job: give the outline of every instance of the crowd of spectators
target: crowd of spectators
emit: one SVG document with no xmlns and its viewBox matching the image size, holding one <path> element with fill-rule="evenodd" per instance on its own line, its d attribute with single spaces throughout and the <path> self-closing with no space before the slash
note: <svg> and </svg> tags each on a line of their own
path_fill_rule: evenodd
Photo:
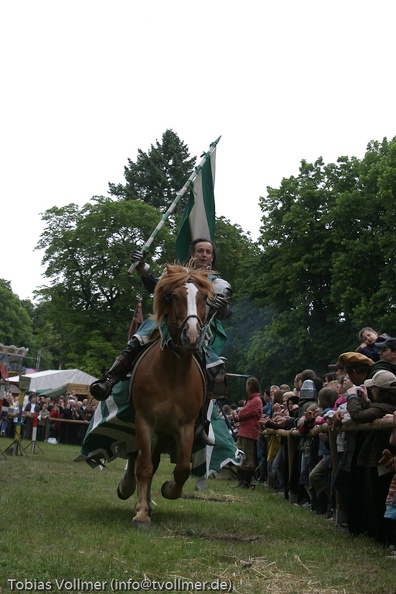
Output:
<svg viewBox="0 0 396 594">
<path fill-rule="evenodd" d="M 22 419 L 20 433 L 21 439 L 32 440 L 33 434 L 33 419 L 37 417 L 36 441 L 43 441 L 49 438 L 63 444 L 81 445 L 96 406 L 86 398 L 79 401 L 74 390 L 70 394 L 64 394 L 52 399 L 42 395 L 38 395 L 34 392 L 27 393 L 22 404 Z M 2 414 L 0 420 L 0 436 L 14 439 L 19 414 L 20 402 L 20 395 L 13 395 L 10 391 L 6 391 L 3 396 Z M 84 423 L 62 422 L 63 418 L 72 421 L 84 421 Z"/>
<path fill-rule="evenodd" d="M 296 373 L 292 389 L 288 384 L 272 385 L 262 393 L 257 379 L 249 377 L 246 384 L 246 400 L 221 407 L 230 431 L 240 450 L 246 450 L 246 458 L 238 473 L 238 488 L 249 488 L 254 481 L 286 499 L 289 503 L 323 516 L 339 530 L 355 535 L 366 534 L 389 546 L 390 554 L 396 556 L 396 338 L 378 334 L 371 328 L 365 327 L 358 333 L 361 343 L 356 351 L 343 353 L 335 364 L 329 365 L 329 372 L 321 378 L 310 368 Z M 74 392 L 52 399 L 29 392 L 23 403 L 21 438 L 32 439 L 33 417 L 38 417 L 37 442 L 49 438 L 64 444 L 81 445 L 96 406 L 86 399 L 78 400 Z M 3 397 L 3 412 L 1 418 L 1 436 L 14 438 L 19 409 L 19 397 L 6 392 Z"/>
<path fill-rule="evenodd" d="M 296 374 L 293 388 L 287 385 L 272 386 L 261 395 L 262 404 L 261 433 L 257 443 L 258 462 L 255 472 L 256 484 L 261 483 L 296 506 L 301 506 L 327 519 L 338 530 L 356 535 L 365 534 L 389 546 L 390 555 L 396 555 L 396 422 L 396 339 L 386 335 L 379 336 L 372 328 L 364 328 L 360 334 L 362 343 L 355 352 L 342 353 L 337 363 L 328 366 L 330 370 L 322 379 L 310 368 Z M 245 401 L 222 406 L 234 438 L 238 437 L 239 419 L 243 417 Z"/>
</svg>

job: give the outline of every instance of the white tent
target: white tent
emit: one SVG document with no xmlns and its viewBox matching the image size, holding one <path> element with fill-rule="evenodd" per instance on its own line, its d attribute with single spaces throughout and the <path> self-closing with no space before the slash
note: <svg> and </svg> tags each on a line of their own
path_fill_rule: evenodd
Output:
<svg viewBox="0 0 396 594">
<path fill-rule="evenodd" d="M 34 391 L 43 393 L 51 390 L 55 390 L 64 386 L 70 383 L 77 384 L 89 385 L 98 379 L 78 369 L 72 369 L 70 370 L 54 370 L 40 371 L 26 374 L 26 375 L 22 377 L 27 377 L 31 379 L 30 384 L 29 391 Z M 15 376 L 8 379 L 9 383 L 18 384 L 21 376 Z"/>
</svg>

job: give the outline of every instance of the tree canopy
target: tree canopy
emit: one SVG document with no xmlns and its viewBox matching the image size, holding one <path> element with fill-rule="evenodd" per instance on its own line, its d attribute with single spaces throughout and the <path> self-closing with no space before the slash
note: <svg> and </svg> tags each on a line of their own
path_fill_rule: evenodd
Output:
<svg viewBox="0 0 396 594">
<path fill-rule="evenodd" d="M 28 347 L 33 341 L 33 325 L 29 309 L 29 301 L 21 301 L 17 295 L 13 293 L 10 282 L 0 278 L 0 301 L 1 305 L 0 328 L 0 342 L 5 345 L 14 345 L 18 347 Z"/>
<path fill-rule="evenodd" d="M 225 352 L 230 372 L 258 376 L 264 388 L 273 383 L 291 382 L 295 374 L 305 368 L 313 368 L 322 376 L 343 351 L 356 350 L 358 330 L 368 325 L 380 332 L 396 334 L 396 267 L 394 258 L 396 237 L 396 140 L 385 140 L 371 141 L 363 158 L 342 156 L 334 163 L 325 164 L 321 156 L 312 164 L 302 159 L 298 175 L 283 179 L 278 188 L 268 187 L 266 196 L 258 198 L 262 214 L 260 235 L 256 243 L 238 226 L 221 216 L 216 219 L 217 268 L 233 287 L 233 316 L 225 322 L 228 340 Z M 75 365 L 96 376 L 105 370 L 125 344 L 132 314 L 142 290 L 139 276 L 127 274 L 130 252 L 144 244 L 168 207 L 191 173 L 195 160 L 190 157 L 188 148 L 173 131 L 169 130 L 145 153 L 140 150 L 135 163 L 129 159 L 125 172 L 125 184 L 109 184 L 110 197 L 96 196 L 81 208 L 73 204 L 49 209 L 42 215 L 46 225 L 37 247 L 44 250 L 45 275 L 50 285 L 37 290 L 38 304 L 20 304 L 4 280 L 0 286 L 6 305 L 3 311 L 2 342 L 25 343 L 36 340 L 57 366 Z M 149 257 L 152 273 L 159 276 L 163 263 L 175 261 L 176 220 L 163 227 L 150 251 Z M 151 297 L 143 293 L 144 314 L 151 312 Z"/>
<path fill-rule="evenodd" d="M 101 369 L 108 367 L 108 361 L 125 345 L 132 314 L 142 289 L 138 277 L 127 273 L 130 263 L 130 253 L 137 246 L 141 245 L 157 223 L 160 213 L 151 206 L 139 201 L 117 201 L 104 197 L 96 197 L 81 208 L 72 203 L 62 208 L 54 207 L 45 212 L 43 216 L 46 226 L 37 247 L 45 250 L 43 262 L 46 266 L 45 276 L 51 280 L 51 286 L 40 289 L 37 293 L 42 304 L 46 303 L 45 314 L 46 320 L 51 323 L 52 332 L 47 334 L 57 341 L 63 364 L 75 364 L 96 376 Z M 157 249 L 166 254 L 174 248 L 167 228 L 163 228 L 157 239 Z M 97 352 L 95 364 L 87 351 L 88 347 Z"/>
<path fill-rule="evenodd" d="M 195 159 L 190 157 L 188 148 L 172 130 L 166 130 L 162 137 L 162 142 L 156 142 L 146 153 L 139 149 L 136 163 L 128 158 L 128 165 L 124 167 L 125 184 L 120 184 L 109 183 L 110 194 L 124 200 L 140 200 L 164 212 L 167 210 L 193 171 Z M 169 223 L 174 224 L 173 217 Z"/>
<path fill-rule="evenodd" d="M 283 179 L 279 188 L 268 188 L 267 198 L 259 198 L 263 217 L 259 240 L 260 254 L 251 268 L 244 296 L 247 306 L 257 316 L 255 329 L 251 327 L 251 314 L 241 315 L 238 324 L 251 328 L 250 339 L 238 352 L 241 361 L 246 361 L 252 373 L 258 373 L 267 383 L 292 379 L 296 372 L 305 368 L 312 368 L 322 375 L 344 350 L 356 350 L 358 329 L 366 325 L 393 335 L 396 331 L 395 293 L 396 269 L 394 260 L 396 175 L 396 138 L 389 142 L 385 139 L 382 143 L 370 141 L 363 159 L 340 157 L 336 163 L 325 164 L 320 157 L 312 164 L 302 160 L 298 176 Z"/>
</svg>

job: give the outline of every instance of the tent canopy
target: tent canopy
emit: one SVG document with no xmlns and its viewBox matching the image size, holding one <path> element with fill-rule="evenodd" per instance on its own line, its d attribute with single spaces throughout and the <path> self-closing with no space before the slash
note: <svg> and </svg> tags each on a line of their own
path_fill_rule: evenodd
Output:
<svg viewBox="0 0 396 594">
<path fill-rule="evenodd" d="M 29 391 L 34 391 L 39 394 L 45 394 L 49 392 L 62 389 L 58 395 L 64 393 L 67 389 L 68 384 L 76 384 L 88 386 L 98 378 L 96 378 L 78 369 L 74 369 L 70 370 L 53 370 L 41 371 L 25 375 L 24 377 L 30 378 L 30 384 Z M 18 384 L 21 376 L 9 377 L 9 383 Z M 50 397 L 56 397 L 54 395 Z"/>
</svg>

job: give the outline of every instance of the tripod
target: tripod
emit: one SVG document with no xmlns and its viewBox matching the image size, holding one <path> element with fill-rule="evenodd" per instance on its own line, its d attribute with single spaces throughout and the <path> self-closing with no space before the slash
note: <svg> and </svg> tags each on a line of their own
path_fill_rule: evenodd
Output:
<svg viewBox="0 0 396 594">
<path fill-rule="evenodd" d="M 9 455 L 27 455 L 23 448 L 22 447 L 21 442 L 18 435 L 18 437 L 2 452 L 3 456 L 7 453 L 9 453 Z"/>
<path fill-rule="evenodd" d="M 36 450 L 36 449 L 40 451 L 43 455 L 44 452 L 43 451 L 37 442 L 37 441 L 32 439 L 32 441 L 27 444 L 23 449 L 23 453 L 26 453 L 26 451 L 31 445 L 31 453 L 34 454 L 38 453 Z"/>
<path fill-rule="evenodd" d="M 5 459 L 6 459 L 5 450 L 3 453 L 3 450 L 0 450 L 0 455 Z"/>
</svg>

